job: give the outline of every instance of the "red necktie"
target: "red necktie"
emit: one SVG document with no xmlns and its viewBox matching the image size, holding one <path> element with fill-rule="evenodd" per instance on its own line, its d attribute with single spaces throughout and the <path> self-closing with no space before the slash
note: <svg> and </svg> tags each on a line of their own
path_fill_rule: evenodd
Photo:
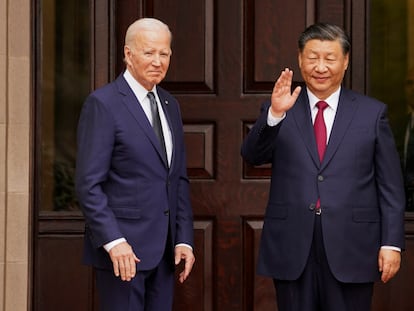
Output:
<svg viewBox="0 0 414 311">
<path fill-rule="evenodd" d="M 317 146 L 319 156 L 321 163 L 324 156 L 325 150 L 326 149 L 327 137 L 326 127 L 324 119 L 323 114 L 324 109 L 328 107 L 327 103 L 323 101 L 319 101 L 316 105 L 318 109 L 314 124 L 314 130 Z"/>
<path fill-rule="evenodd" d="M 324 119 L 323 114 L 324 109 L 328 107 L 327 103 L 323 101 L 319 101 L 316 105 L 318 109 L 314 124 L 314 130 L 317 146 L 317 147 L 320 160 L 321 163 L 324 156 L 324 155 L 326 147 L 327 137 L 326 127 Z M 320 208 L 320 199 L 318 198 L 316 205 L 316 212 L 319 216 L 321 211 Z"/>
</svg>

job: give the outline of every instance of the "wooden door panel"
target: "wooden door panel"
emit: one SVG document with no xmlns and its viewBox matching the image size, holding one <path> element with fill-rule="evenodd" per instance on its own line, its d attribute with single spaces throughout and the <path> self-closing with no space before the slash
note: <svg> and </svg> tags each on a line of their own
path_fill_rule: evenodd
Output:
<svg viewBox="0 0 414 311">
<path fill-rule="evenodd" d="M 126 30 L 131 23 L 141 16 L 154 16 L 168 24 L 173 33 L 173 39 L 172 46 L 173 54 L 169 69 L 166 78 L 163 83 L 164 87 L 171 92 L 188 94 L 195 93 L 207 94 L 214 93 L 214 28 L 213 20 L 214 16 L 213 9 L 213 0 L 194 1 L 186 0 L 175 1 L 171 0 L 146 1 L 142 8 L 140 4 L 143 1 L 131 0 L 116 4 L 117 16 L 117 25 L 116 29 L 117 38 L 116 42 L 118 47 L 122 47 Z M 123 53 L 122 48 L 117 48 L 116 67 L 118 73 L 122 72 L 124 68 L 123 58 L 119 56 Z"/>
<path fill-rule="evenodd" d="M 244 288 L 243 310 L 277 310 L 276 299 L 273 282 L 270 278 L 260 276 L 255 273 L 255 268 L 257 264 L 257 260 L 261 233 L 262 232 L 263 224 L 262 216 L 243 217 L 243 250 L 244 268 L 243 272 Z"/>
<path fill-rule="evenodd" d="M 174 310 L 193 310 L 195 305 L 199 311 L 210 311 L 215 310 L 213 307 L 213 297 L 214 293 L 213 288 L 214 273 L 213 258 L 214 254 L 213 245 L 214 219 L 209 219 L 207 218 L 203 220 L 196 220 L 194 224 L 195 236 L 195 249 L 194 251 L 197 256 L 196 260 L 197 264 L 195 265 L 190 277 L 184 284 L 176 283 L 176 293 L 174 299 Z M 178 278 L 178 274 L 183 270 L 183 263 L 177 269 L 176 273 Z"/>
<path fill-rule="evenodd" d="M 296 82 L 300 78 L 299 69 L 297 63 L 297 38 L 307 25 L 314 23 L 314 16 L 306 14 L 308 9 L 314 5 L 313 1 L 301 0 L 286 1 L 282 0 L 264 0 L 260 1 L 250 0 L 245 0 L 244 25 L 244 44 L 245 48 L 244 67 L 244 93 L 268 93 L 272 90 L 275 80 L 280 72 L 287 67 L 291 68 L 295 73 L 294 78 Z"/>
<path fill-rule="evenodd" d="M 35 274 L 36 279 L 35 288 L 35 310 L 52 311 L 52 310 L 69 311 L 87 311 L 96 310 L 92 307 L 96 304 L 94 289 L 94 282 L 92 269 L 82 265 L 80 260 L 81 256 L 83 241 L 82 235 L 71 235 L 63 233 L 62 235 L 42 235 L 38 240 L 38 254 L 37 263 Z"/>
</svg>

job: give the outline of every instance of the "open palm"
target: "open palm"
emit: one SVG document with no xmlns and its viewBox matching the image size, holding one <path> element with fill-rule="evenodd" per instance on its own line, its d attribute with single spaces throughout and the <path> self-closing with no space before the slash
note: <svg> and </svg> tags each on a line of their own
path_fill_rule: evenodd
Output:
<svg viewBox="0 0 414 311">
<path fill-rule="evenodd" d="M 289 110 L 294 104 L 301 90 L 300 86 L 296 87 L 292 94 L 291 89 L 293 75 L 293 71 L 287 68 L 282 71 L 274 86 L 272 93 L 271 100 L 271 111 L 274 116 L 279 117 L 283 116 L 285 112 Z"/>
</svg>

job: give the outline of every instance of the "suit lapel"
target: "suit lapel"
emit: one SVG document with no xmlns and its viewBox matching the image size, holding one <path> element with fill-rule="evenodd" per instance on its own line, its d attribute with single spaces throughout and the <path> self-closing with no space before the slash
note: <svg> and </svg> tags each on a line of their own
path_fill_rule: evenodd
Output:
<svg viewBox="0 0 414 311">
<path fill-rule="evenodd" d="M 129 111 L 133 116 L 153 146 L 156 150 L 164 164 L 168 167 L 163 156 L 163 152 L 153 129 L 144 111 L 141 106 L 136 97 L 121 74 L 116 81 L 117 86 L 119 91 L 123 96 L 123 102 Z"/>
<path fill-rule="evenodd" d="M 312 120 L 309 105 L 309 101 L 306 93 L 306 89 L 304 88 L 297 100 L 297 101 L 291 110 L 293 116 L 300 133 L 301 139 L 302 137 L 304 143 L 316 166 L 319 166 L 319 157 L 317 151 L 315 136 L 313 130 Z"/>
<path fill-rule="evenodd" d="M 326 166 L 333 157 L 341 142 L 355 114 L 357 107 L 357 103 L 354 97 L 348 92 L 342 88 L 339 100 L 338 106 L 330 136 L 329 140 L 325 154 L 322 164 L 322 168 Z"/>
</svg>

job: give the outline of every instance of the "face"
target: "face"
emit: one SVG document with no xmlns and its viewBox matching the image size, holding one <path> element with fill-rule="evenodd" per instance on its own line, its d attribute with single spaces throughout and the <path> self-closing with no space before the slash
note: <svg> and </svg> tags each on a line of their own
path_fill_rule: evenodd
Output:
<svg viewBox="0 0 414 311">
<path fill-rule="evenodd" d="M 169 66 L 171 54 L 170 41 L 170 34 L 166 31 L 140 31 L 136 36 L 133 43 L 129 45 L 125 45 L 124 49 L 125 61 L 128 69 L 136 80 L 148 90 L 152 89 L 154 85 L 159 84 L 164 78 L 167 72 Z"/>
<path fill-rule="evenodd" d="M 303 79 L 310 91 L 320 99 L 325 99 L 327 98 L 340 87 L 346 70 L 348 66 L 349 58 L 349 54 L 344 55 L 339 41 L 333 41 L 309 40 L 305 45 L 303 51 L 298 54 L 299 65 Z"/>
</svg>

